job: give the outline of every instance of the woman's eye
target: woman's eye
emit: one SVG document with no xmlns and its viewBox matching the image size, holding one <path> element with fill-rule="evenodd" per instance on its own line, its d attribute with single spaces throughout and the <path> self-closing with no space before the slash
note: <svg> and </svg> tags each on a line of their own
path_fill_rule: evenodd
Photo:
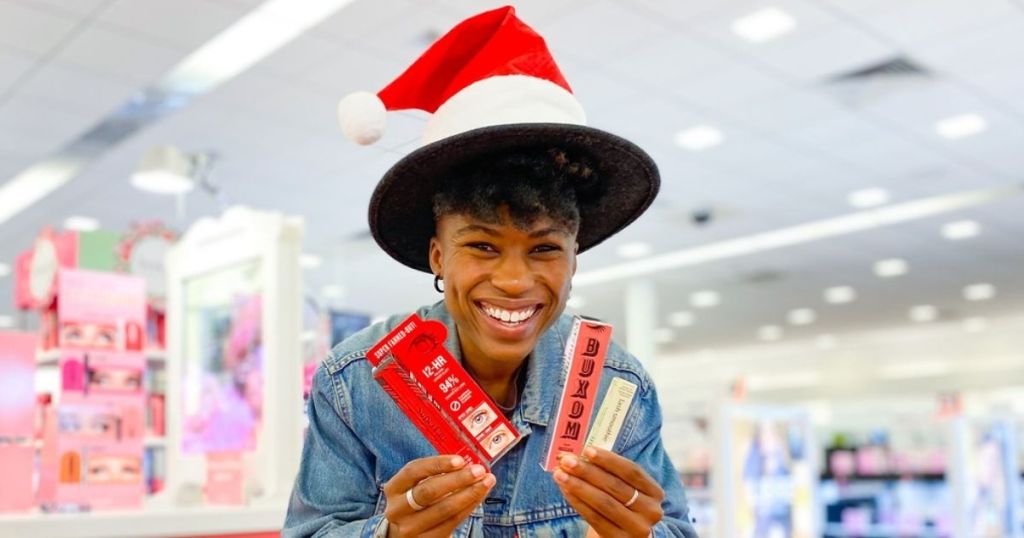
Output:
<svg viewBox="0 0 1024 538">
<path fill-rule="evenodd" d="M 557 245 L 549 244 L 543 244 L 545 245 L 540 245 L 534 248 L 534 251 L 539 253 L 556 252 L 561 251 L 561 247 Z"/>
<path fill-rule="evenodd" d="M 484 252 L 494 252 L 497 250 L 491 244 L 485 243 L 471 243 L 467 245 L 467 246 L 473 249 L 478 250 Z"/>
</svg>

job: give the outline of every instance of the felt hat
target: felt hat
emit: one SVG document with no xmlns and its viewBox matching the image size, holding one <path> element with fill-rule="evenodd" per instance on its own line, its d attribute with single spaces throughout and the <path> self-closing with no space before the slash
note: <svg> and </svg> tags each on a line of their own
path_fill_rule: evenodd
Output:
<svg viewBox="0 0 1024 538">
<path fill-rule="evenodd" d="M 395 259 L 414 269 L 429 272 L 428 245 L 434 233 L 433 198 L 443 178 L 461 165 L 494 155 L 554 147 L 592 163 L 596 179 L 602 183 L 601 196 L 579 203 L 581 220 L 577 238 L 580 253 L 598 244 L 638 218 L 654 200 L 660 185 L 658 169 L 647 153 L 626 139 L 585 125 L 585 113 L 553 59 L 543 38 L 515 16 L 514 8 L 508 6 L 479 14 L 462 21 L 425 51 L 407 70 L 378 93 L 358 92 L 344 96 L 337 108 L 344 135 L 359 144 L 372 144 L 384 134 L 387 110 L 419 109 L 431 113 L 423 133 L 423 145 L 401 159 L 383 175 L 370 200 L 369 213 L 370 232 L 381 247 Z"/>
</svg>

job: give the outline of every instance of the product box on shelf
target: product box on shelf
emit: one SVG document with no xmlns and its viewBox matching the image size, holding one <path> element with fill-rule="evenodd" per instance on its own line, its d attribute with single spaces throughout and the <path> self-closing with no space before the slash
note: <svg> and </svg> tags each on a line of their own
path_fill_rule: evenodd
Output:
<svg viewBox="0 0 1024 538">
<path fill-rule="evenodd" d="M 34 451 L 33 442 L 36 418 L 33 385 L 35 370 L 35 336 L 27 333 L 0 331 L 0 377 L 3 393 L 0 397 L 0 475 L 3 481 L 0 491 L 0 512 L 28 510 L 33 505 L 34 497 L 32 482 Z"/>
<path fill-rule="evenodd" d="M 515 445 L 522 437 L 491 399 L 445 347 L 447 328 L 438 321 L 421 319 L 413 313 L 369 350 L 368 358 L 374 366 L 374 376 L 418 429 L 441 454 L 461 454 L 467 461 L 490 466 Z"/>
<path fill-rule="evenodd" d="M 141 278 L 111 273 L 61 269 L 57 277 L 59 293 L 57 303 L 60 387 L 59 402 L 44 425 L 43 449 L 40 460 L 40 502 L 46 510 L 93 510 L 140 507 L 145 490 L 143 475 L 143 441 L 145 434 L 145 396 L 144 380 L 146 364 L 144 355 L 145 285 Z"/>
</svg>

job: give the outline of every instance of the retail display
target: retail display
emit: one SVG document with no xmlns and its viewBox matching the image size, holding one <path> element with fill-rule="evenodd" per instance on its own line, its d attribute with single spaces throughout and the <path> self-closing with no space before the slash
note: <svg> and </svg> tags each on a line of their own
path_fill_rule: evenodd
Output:
<svg viewBox="0 0 1024 538">
<path fill-rule="evenodd" d="M 29 510 L 34 504 L 32 481 L 35 455 L 32 441 L 36 426 L 35 396 L 32 389 L 35 372 L 35 336 L 28 333 L 0 331 L 0 379 L 4 379 L 4 389 L 0 397 L 0 476 L 4 477 L 4 487 L 0 488 L 0 512 Z"/>
</svg>

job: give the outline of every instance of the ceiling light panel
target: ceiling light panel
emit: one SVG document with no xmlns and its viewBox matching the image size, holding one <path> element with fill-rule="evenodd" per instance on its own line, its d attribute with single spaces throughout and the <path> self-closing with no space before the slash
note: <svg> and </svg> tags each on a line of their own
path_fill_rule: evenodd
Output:
<svg viewBox="0 0 1024 538">
<path fill-rule="evenodd" d="M 797 25 L 796 19 L 786 12 L 776 7 L 767 7 L 734 20 L 731 26 L 733 33 L 753 43 L 762 43 L 776 39 L 793 31 Z"/>
</svg>

